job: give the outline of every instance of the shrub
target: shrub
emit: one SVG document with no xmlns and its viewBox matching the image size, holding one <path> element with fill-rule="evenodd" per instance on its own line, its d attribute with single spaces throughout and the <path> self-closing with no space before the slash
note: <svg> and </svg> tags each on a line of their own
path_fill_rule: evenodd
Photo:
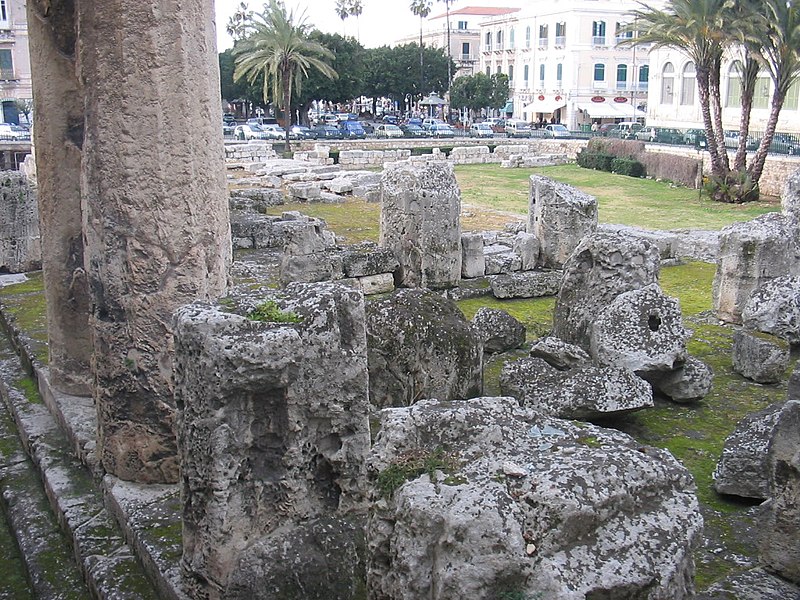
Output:
<svg viewBox="0 0 800 600">
<path fill-rule="evenodd" d="M 714 201 L 728 203 L 741 203 L 757 201 L 760 195 L 758 183 L 753 181 L 749 174 L 745 171 L 733 171 L 723 177 L 709 177 L 704 183 L 702 191 Z"/>
<path fill-rule="evenodd" d="M 691 157 L 658 152 L 647 152 L 639 159 L 644 165 L 648 175 L 656 179 L 669 181 L 692 188 L 700 188 L 701 163 L 699 159 Z"/>
<path fill-rule="evenodd" d="M 589 151 L 588 149 L 582 149 L 577 156 L 577 163 L 580 167 L 610 172 L 612 169 L 612 163 L 614 159 L 613 155 L 602 153 Z"/>
<path fill-rule="evenodd" d="M 271 300 L 267 300 L 256 306 L 253 310 L 248 313 L 247 318 L 254 321 L 264 322 L 285 323 L 297 323 L 301 322 L 302 318 L 290 311 L 282 311 L 275 301 Z"/>
<path fill-rule="evenodd" d="M 645 166 L 640 162 L 632 158 L 623 157 L 613 158 L 611 165 L 611 170 L 616 173 L 638 178 L 645 176 Z"/>
</svg>

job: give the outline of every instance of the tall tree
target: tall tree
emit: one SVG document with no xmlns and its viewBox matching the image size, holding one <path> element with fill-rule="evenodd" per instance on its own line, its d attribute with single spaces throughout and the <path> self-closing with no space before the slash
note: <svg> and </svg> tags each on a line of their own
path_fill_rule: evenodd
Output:
<svg viewBox="0 0 800 600">
<path fill-rule="evenodd" d="M 419 16 L 420 20 L 419 43 L 419 57 L 420 89 L 424 89 L 424 73 L 423 50 L 423 20 L 430 14 L 432 5 L 432 0 L 412 0 L 410 6 L 411 12 L 415 15 Z"/>
<path fill-rule="evenodd" d="M 303 81 L 308 75 L 310 69 L 315 69 L 327 77 L 333 78 L 339 76 L 329 63 L 334 56 L 327 48 L 309 38 L 311 27 L 303 13 L 298 16 L 292 11 L 288 13 L 284 4 L 274 0 L 270 0 L 263 14 L 256 14 L 246 25 L 247 36 L 233 49 L 236 57 L 235 81 L 245 77 L 251 83 L 263 74 L 263 97 L 266 102 L 272 96 L 277 101 L 281 99 L 285 116 L 286 138 L 286 151 L 290 150 L 289 129 L 292 123 L 291 99 L 293 91 L 300 94 Z"/>
<path fill-rule="evenodd" d="M 247 3 L 245 1 L 240 2 L 235 11 L 228 20 L 226 27 L 226 31 L 231 37 L 235 41 L 242 39 L 245 34 L 246 25 L 252 18 L 254 13 L 249 8 Z"/>
<path fill-rule="evenodd" d="M 358 20 L 363 11 L 363 4 L 362 0 L 336 0 L 335 6 L 335 10 L 337 14 L 343 22 L 350 16 L 355 16 L 357 21 L 357 38 L 360 39 L 360 32 L 358 28 Z"/>
</svg>

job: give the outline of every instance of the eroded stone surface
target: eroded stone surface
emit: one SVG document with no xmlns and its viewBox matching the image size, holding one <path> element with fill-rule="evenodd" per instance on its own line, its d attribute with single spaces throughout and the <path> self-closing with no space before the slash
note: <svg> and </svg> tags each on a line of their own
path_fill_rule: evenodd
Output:
<svg viewBox="0 0 800 600">
<path fill-rule="evenodd" d="M 479 338 L 454 302 L 428 290 L 416 290 L 400 289 L 390 296 L 368 303 L 366 308 L 369 355 L 369 371 L 370 401 L 374 407 L 408 406 L 423 398 L 437 397 L 447 399 L 468 398 L 480 395 L 482 388 L 482 346 Z"/>
<path fill-rule="evenodd" d="M 757 334 L 744 330 L 737 330 L 733 337 L 732 362 L 733 370 L 747 378 L 760 383 L 775 383 L 783 379 L 789 362 L 789 348 L 787 343 L 766 334 Z"/>
<path fill-rule="evenodd" d="M 362 508 L 364 501 L 363 461 L 369 448 L 367 363 L 363 297 L 357 290 L 333 284 L 292 284 L 276 302 L 299 317 L 299 323 L 259 322 L 197 303 L 183 307 L 176 313 L 176 395 L 182 409 L 181 440 L 184 510 L 184 573 L 193 598 L 217 598 L 227 585 L 239 557 L 254 542 L 306 520 Z"/>
<path fill-rule="evenodd" d="M 518 298 L 531 298 L 555 295 L 558 291 L 562 275 L 562 271 L 526 271 L 491 277 L 490 285 L 493 294 L 497 299 Z"/>
<path fill-rule="evenodd" d="M 374 477 L 395 465 L 438 452 L 439 470 L 413 477 L 377 502 L 368 525 L 368 594 L 379 599 L 460 598 L 489 600 L 504 591 L 570 600 L 590 598 L 687 598 L 693 593 L 693 550 L 703 525 L 690 474 L 666 451 L 642 446 L 621 432 L 544 417 L 520 408 L 511 398 L 479 398 L 464 402 L 423 401 L 412 407 L 382 411 L 382 426 L 369 460 Z"/>
<path fill-rule="evenodd" d="M 747 328 L 775 335 L 795 345 L 800 344 L 800 277 L 779 277 L 766 282 L 753 292 L 742 311 L 742 323 Z"/>
<path fill-rule="evenodd" d="M 472 320 L 472 324 L 482 342 L 484 351 L 494 353 L 507 351 L 522 346 L 525 341 L 526 331 L 524 325 L 504 310 L 482 307 L 477 311 Z"/>
<path fill-rule="evenodd" d="M 386 166 L 381 181 L 380 245 L 393 251 L 400 264 L 399 285 L 406 287 L 450 288 L 457 285 L 461 275 L 460 191 L 451 165 L 443 162 L 431 162 L 419 167 L 406 163 L 391 163 Z"/>
<path fill-rule="evenodd" d="M 768 448 L 783 404 L 779 403 L 747 416 L 738 423 L 733 433 L 726 439 L 721 458 L 713 474 L 714 487 L 719 493 L 759 499 L 765 499 L 769 496 L 768 463 Z"/>
<path fill-rule="evenodd" d="M 540 244 L 539 262 L 543 267 L 560 269 L 581 241 L 593 233 L 597 226 L 597 202 L 595 198 L 568 185 L 537 175 L 531 175 L 529 193 L 529 216 L 527 232 L 536 236 Z"/>
<path fill-rule="evenodd" d="M 502 393 L 515 397 L 523 406 L 531 408 L 545 415 L 562 418 L 584 420 L 617 415 L 653 406 L 652 388 L 646 382 L 627 369 L 584 364 L 565 371 L 559 370 L 540 358 L 524 358 L 504 364 L 500 377 L 500 386 Z"/>
<path fill-rule="evenodd" d="M 689 354 L 683 363 L 670 371 L 650 373 L 646 374 L 646 379 L 652 384 L 654 388 L 674 401 L 680 403 L 697 401 L 706 396 L 712 390 L 714 373 L 710 366 Z"/>
<path fill-rule="evenodd" d="M 0 175 L 0 272 L 17 273 L 41 269 L 41 248 L 39 230 L 39 217 L 36 190 L 31 186 L 23 172 L 3 171 Z"/>
<path fill-rule="evenodd" d="M 553 336 L 546 336 L 536 340 L 533 344 L 530 351 L 530 356 L 542 358 L 550 365 L 560 370 L 564 370 L 591 363 L 591 358 L 581 347 L 571 344 L 569 344 L 558 338 Z"/>
</svg>

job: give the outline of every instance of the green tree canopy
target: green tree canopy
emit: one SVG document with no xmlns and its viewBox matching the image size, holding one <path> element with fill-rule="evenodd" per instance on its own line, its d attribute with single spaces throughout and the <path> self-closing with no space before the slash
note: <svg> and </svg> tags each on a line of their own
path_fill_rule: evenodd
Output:
<svg viewBox="0 0 800 600">
<path fill-rule="evenodd" d="M 434 91 L 444 93 L 448 88 L 448 59 L 441 48 L 423 47 L 422 51 L 425 68 L 424 84 L 421 84 L 418 76 L 420 49 L 416 42 L 390 48 L 386 46 L 366 50 L 365 94 L 375 97 L 389 97 L 402 103 L 407 93 L 416 98 Z"/>
</svg>

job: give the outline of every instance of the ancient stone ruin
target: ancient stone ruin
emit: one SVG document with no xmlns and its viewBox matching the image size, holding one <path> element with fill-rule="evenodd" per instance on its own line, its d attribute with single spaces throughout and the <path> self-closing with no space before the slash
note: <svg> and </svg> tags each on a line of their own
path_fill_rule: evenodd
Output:
<svg viewBox="0 0 800 600">
<path fill-rule="evenodd" d="M 0 175 L 0 273 L 19 273 L 41 269 L 41 250 L 39 230 L 39 218 L 36 189 L 22 172 L 3 171 Z"/>
</svg>

